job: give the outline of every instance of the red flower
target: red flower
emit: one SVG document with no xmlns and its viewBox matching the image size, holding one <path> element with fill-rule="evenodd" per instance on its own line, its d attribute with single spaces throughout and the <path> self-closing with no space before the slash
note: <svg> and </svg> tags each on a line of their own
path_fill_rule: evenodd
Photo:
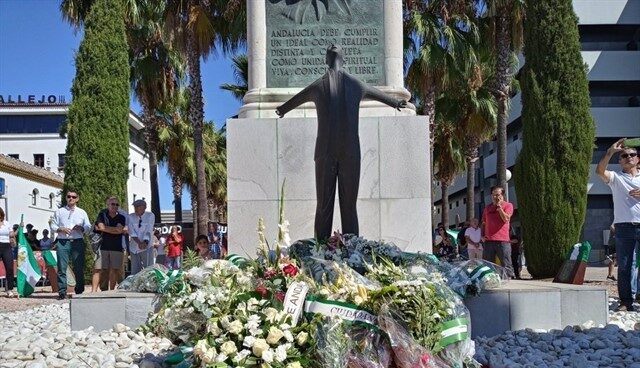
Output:
<svg viewBox="0 0 640 368">
<path fill-rule="evenodd" d="M 276 270 L 266 270 L 264 274 L 264 278 L 269 279 L 271 279 L 277 276 L 277 274 L 278 274 Z"/>
<path fill-rule="evenodd" d="M 258 285 L 260 286 L 256 287 L 255 291 L 259 293 L 264 298 L 266 298 L 268 294 L 268 289 L 263 285 Z"/>
<path fill-rule="evenodd" d="M 285 293 L 283 291 L 279 291 L 275 293 L 275 298 L 278 300 L 283 303 L 285 298 Z"/>
<path fill-rule="evenodd" d="M 299 270 L 296 266 L 292 264 L 288 264 L 283 268 L 283 272 L 286 276 L 293 277 L 297 275 L 299 271 Z"/>
</svg>

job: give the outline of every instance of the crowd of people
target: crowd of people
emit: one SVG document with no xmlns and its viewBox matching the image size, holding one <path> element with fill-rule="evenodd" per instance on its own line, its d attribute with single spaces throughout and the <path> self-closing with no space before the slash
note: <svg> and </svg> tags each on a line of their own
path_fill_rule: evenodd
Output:
<svg viewBox="0 0 640 368">
<path fill-rule="evenodd" d="M 143 200 L 133 201 L 134 212 L 130 214 L 123 210 L 117 197 L 111 196 L 106 199 L 106 208 L 100 211 L 95 221 L 91 221 L 85 211 L 78 206 L 80 194 L 73 190 L 68 190 L 66 194 L 66 205 L 56 210 L 49 222 L 48 227 L 42 230 L 42 237 L 38 238 L 38 231 L 31 223 L 25 226 L 25 238 L 32 251 L 55 250 L 57 261 L 56 271 L 50 281 L 53 289 L 57 290 L 59 299 L 67 299 L 68 271 L 70 265 L 74 275 L 84 275 L 85 267 L 93 267 L 91 286 L 92 292 L 115 289 L 125 276 L 126 270 L 133 275 L 154 264 L 162 264 L 173 270 L 180 269 L 185 248 L 185 239 L 178 226 L 172 226 L 168 234 L 162 234 L 155 227 L 155 215 L 147 210 L 147 203 Z M 5 212 L 0 207 L 0 256 L 6 272 L 6 293 L 8 297 L 14 296 L 13 289 L 15 285 L 14 262 L 17 258 L 19 225 L 10 225 L 6 219 Z M 210 223 L 206 235 L 198 235 L 195 248 L 199 256 L 205 259 L 218 259 L 226 256 L 226 247 L 223 243 L 214 223 Z M 85 254 L 87 250 L 85 235 L 91 240 L 91 248 L 95 252 L 93 265 L 85 265 Z M 85 287 L 84 282 L 75 282 L 75 294 L 83 294 Z"/>
</svg>

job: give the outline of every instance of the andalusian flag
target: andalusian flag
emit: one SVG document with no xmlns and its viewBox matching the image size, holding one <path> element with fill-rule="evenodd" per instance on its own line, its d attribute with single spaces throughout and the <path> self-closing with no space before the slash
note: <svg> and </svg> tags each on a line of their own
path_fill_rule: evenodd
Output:
<svg viewBox="0 0 640 368">
<path fill-rule="evenodd" d="M 57 267 L 57 253 L 56 251 L 48 250 L 42 250 L 42 256 L 46 264 L 46 266 L 51 267 Z"/>
<path fill-rule="evenodd" d="M 33 293 L 36 283 L 40 280 L 41 276 L 40 268 L 25 237 L 23 230 L 23 217 L 22 215 L 20 226 L 18 230 L 18 246 L 19 246 L 17 263 L 18 267 L 17 282 L 17 286 L 18 294 L 23 297 L 28 296 Z"/>
</svg>

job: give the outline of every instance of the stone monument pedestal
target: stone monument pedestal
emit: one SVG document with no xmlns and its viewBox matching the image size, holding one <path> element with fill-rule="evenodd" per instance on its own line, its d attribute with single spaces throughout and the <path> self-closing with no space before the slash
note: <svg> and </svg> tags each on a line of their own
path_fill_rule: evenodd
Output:
<svg viewBox="0 0 640 368">
<path fill-rule="evenodd" d="M 277 233 L 278 213 L 281 184 L 285 181 L 285 216 L 289 223 L 291 240 L 313 237 L 316 202 L 314 151 L 317 127 L 317 118 L 260 118 L 256 119 L 231 119 L 227 121 L 229 252 L 254 256 L 258 241 L 256 229 L 259 217 L 265 220 L 267 241 L 274 242 Z M 412 252 L 431 252 L 431 196 L 427 185 L 430 177 L 429 162 L 428 119 L 423 116 L 382 116 L 378 117 L 361 117 L 359 125 L 359 132 L 362 158 L 358 207 L 360 235 L 368 239 L 392 242 L 404 250 Z M 340 231 L 341 225 L 337 193 L 332 229 Z M 393 115 L 393 109 L 387 108 L 389 115 Z"/>
</svg>

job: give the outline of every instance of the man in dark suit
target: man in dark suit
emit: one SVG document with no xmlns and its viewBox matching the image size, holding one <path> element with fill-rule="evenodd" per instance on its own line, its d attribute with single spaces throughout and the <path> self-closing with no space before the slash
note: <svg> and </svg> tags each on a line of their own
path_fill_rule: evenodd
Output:
<svg viewBox="0 0 640 368">
<path fill-rule="evenodd" d="M 339 46 L 332 45 L 327 49 L 326 62 L 329 68 L 324 75 L 279 107 L 275 111 L 280 117 L 305 102 L 315 102 L 318 119 L 318 130 L 314 156 L 315 166 L 317 204 L 314 227 L 316 239 L 327 239 L 331 234 L 336 184 L 337 178 L 343 233 L 359 234 L 359 230 L 356 205 L 359 186 L 361 155 L 358 131 L 360 102 L 365 99 L 375 100 L 399 109 L 407 106 L 407 101 L 393 99 L 380 91 L 361 82 L 344 70 L 342 52 Z"/>
</svg>

